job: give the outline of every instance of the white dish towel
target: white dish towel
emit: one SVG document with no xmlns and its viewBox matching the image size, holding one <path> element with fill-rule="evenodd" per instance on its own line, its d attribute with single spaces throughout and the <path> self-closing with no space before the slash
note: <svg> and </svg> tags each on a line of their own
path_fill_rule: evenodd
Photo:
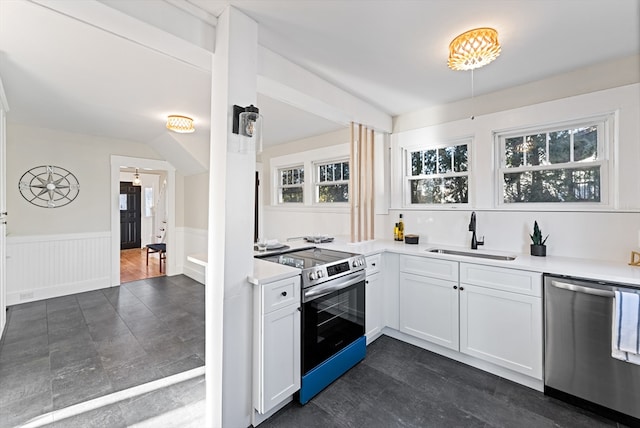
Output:
<svg viewBox="0 0 640 428">
<path fill-rule="evenodd" d="M 621 360 L 640 365 L 640 294 L 629 292 L 614 291 L 615 295 L 613 301 L 612 343 L 612 357 Z"/>
</svg>

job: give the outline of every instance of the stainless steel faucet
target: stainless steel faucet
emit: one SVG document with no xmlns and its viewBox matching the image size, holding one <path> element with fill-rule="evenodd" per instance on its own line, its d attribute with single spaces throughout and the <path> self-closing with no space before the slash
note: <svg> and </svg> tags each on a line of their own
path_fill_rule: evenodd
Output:
<svg viewBox="0 0 640 428">
<path fill-rule="evenodd" d="M 476 233 L 476 214 L 474 210 L 471 215 L 471 217 L 469 225 L 469 231 L 473 232 L 472 236 L 471 245 L 471 249 L 477 249 L 479 244 L 480 245 L 484 245 L 484 238 L 480 241 L 477 240 Z"/>
</svg>

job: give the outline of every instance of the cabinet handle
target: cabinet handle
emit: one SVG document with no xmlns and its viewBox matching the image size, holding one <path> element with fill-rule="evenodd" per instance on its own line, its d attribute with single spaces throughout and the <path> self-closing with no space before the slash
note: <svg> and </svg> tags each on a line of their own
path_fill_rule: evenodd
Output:
<svg viewBox="0 0 640 428">
<path fill-rule="evenodd" d="M 367 280 L 364 282 L 367 284 L 370 282 Z"/>
<path fill-rule="evenodd" d="M 464 289 L 464 287 L 460 286 L 460 291 L 463 291 Z"/>
<path fill-rule="evenodd" d="M 285 291 L 284 291 L 280 294 L 283 296 L 287 296 L 287 292 Z"/>
<path fill-rule="evenodd" d="M 454 285 L 453 288 L 455 290 L 459 289 L 457 288 L 459 287 Z"/>
<path fill-rule="evenodd" d="M 301 311 L 301 307 L 298 307 L 297 309 L 300 313 Z"/>
<path fill-rule="evenodd" d="M 374 263 L 372 263 L 372 266 L 376 266 L 376 264 Z"/>
</svg>

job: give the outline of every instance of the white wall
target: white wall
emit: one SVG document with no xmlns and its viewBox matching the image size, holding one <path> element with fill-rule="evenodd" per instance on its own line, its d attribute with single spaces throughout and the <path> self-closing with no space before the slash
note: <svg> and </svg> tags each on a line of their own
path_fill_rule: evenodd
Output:
<svg viewBox="0 0 640 428">
<path fill-rule="evenodd" d="M 158 155 L 146 145 L 142 143 L 110 139 L 41 128 L 29 127 L 9 122 L 7 128 L 7 208 L 11 215 L 7 230 L 10 236 L 59 234 L 109 231 L 111 226 L 110 221 L 110 155 L 115 154 L 153 159 L 159 159 Z M 71 203 L 62 207 L 51 209 L 40 208 L 26 201 L 19 193 L 18 182 L 24 172 L 34 167 L 42 165 L 53 165 L 65 168 L 76 176 L 80 184 L 80 191 L 76 199 Z"/>
<path fill-rule="evenodd" d="M 421 235 L 421 242 L 445 245 L 469 246 L 471 236 L 467 229 L 471 210 L 477 211 L 479 235 L 487 237 L 485 249 L 528 253 L 529 235 L 534 219 L 539 222 L 545 234 L 550 234 L 547 251 L 549 255 L 600 259 L 628 263 L 629 252 L 640 248 L 640 180 L 637 175 L 640 162 L 640 75 L 640 57 L 636 56 L 573 72 L 476 98 L 474 105 L 479 106 L 475 120 L 471 121 L 467 110 L 471 104 L 467 101 L 400 116 L 394 119 L 395 129 L 392 136 L 391 163 L 385 166 L 385 179 L 391 182 L 391 202 L 389 215 L 376 215 L 376 238 L 392 239 L 393 226 L 400 213 L 404 213 L 406 232 Z M 552 123 L 614 112 L 617 125 L 616 154 L 612 162 L 617 172 L 613 177 L 617 184 L 612 196 L 616 202 L 604 211 L 584 212 L 513 210 L 504 207 L 496 208 L 493 131 Z M 434 209 L 404 207 L 402 203 L 399 156 L 401 146 L 414 144 L 434 138 L 449 140 L 463 136 L 473 137 L 473 176 L 470 192 L 472 204 L 465 208 L 438 207 Z M 264 179 L 269 185 L 264 188 L 265 231 L 269 238 L 283 239 L 317 232 L 341 235 L 349 234 L 349 214 L 341 211 L 269 206 L 271 195 L 270 168 L 265 168 Z M 271 159 L 330 145 L 329 141 L 321 136 L 308 141 L 294 142 L 270 148 L 262 156 L 263 163 L 268 166 Z M 614 74 L 619 67 L 627 67 L 637 71 Z"/>
<path fill-rule="evenodd" d="M 110 286 L 111 253 L 111 155 L 115 153 L 150 159 L 158 159 L 158 155 L 145 144 L 97 137 L 41 128 L 30 127 L 10 122 L 7 129 L 7 205 L 10 216 L 8 224 L 7 251 L 7 297 L 9 305 L 101 288 Z M 25 171 L 39 165 L 51 165 L 60 166 L 74 173 L 80 182 L 80 191 L 78 197 L 68 205 L 52 209 L 36 207 L 23 199 L 18 190 L 18 181 Z"/>
<path fill-rule="evenodd" d="M 205 268 L 187 260 L 188 256 L 194 254 L 207 254 L 208 207 L 209 173 L 205 173 L 184 177 L 184 199 L 183 203 L 184 219 L 184 227 L 178 228 L 177 232 L 178 236 L 178 252 L 181 256 L 179 263 L 178 270 L 183 272 L 186 275 L 202 283 L 205 283 Z"/>
<path fill-rule="evenodd" d="M 406 232 L 420 234 L 423 242 L 446 245 L 469 246 L 468 222 L 471 210 L 478 210 L 478 234 L 486 236 L 486 248 L 528 253 L 529 238 L 534 220 L 538 221 L 545 235 L 550 233 L 547 255 L 578 257 L 627 262 L 631 250 L 639 248 L 638 235 L 640 231 L 640 181 L 637 176 L 640 163 L 640 146 L 638 142 L 640 134 L 640 84 L 634 84 L 481 116 L 474 119 L 464 119 L 394 134 L 392 138 L 392 182 L 393 190 L 392 211 L 387 221 L 385 237 L 389 237 L 393 226 L 400 212 L 404 213 Z M 496 203 L 495 147 L 493 132 L 499 130 L 556 123 L 605 113 L 616 113 L 616 154 L 611 160 L 614 172 L 611 180 L 618 183 L 611 195 L 618 201 L 605 212 L 591 208 L 591 212 L 579 211 L 581 207 L 567 207 L 536 210 L 525 207 L 511 210 L 505 206 L 499 207 Z M 440 206 L 430 208 L 402 206 L 402 148 L 431 141 L 449 141 L 462 136 L 473 137 L 471 166 L 470 207 L 456 208 Z M 563 209 L 574 212 L 552 212 Z"/>
</svg>

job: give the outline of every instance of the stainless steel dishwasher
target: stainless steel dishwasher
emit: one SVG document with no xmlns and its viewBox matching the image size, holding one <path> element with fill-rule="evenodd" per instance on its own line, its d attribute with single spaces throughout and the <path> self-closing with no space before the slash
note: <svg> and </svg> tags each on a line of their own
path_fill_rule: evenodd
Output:
<svg viewBox="0 0 640 428">
<path fill-rule="evenodd" d="M 545 275 L 545 394 L 585 407 L 631 426 L 640 426 L 640 366 L 612 358 L 612 336 L 614 290 L 640 293 L 640 288 L 573 278 Z"/>
</svg>

